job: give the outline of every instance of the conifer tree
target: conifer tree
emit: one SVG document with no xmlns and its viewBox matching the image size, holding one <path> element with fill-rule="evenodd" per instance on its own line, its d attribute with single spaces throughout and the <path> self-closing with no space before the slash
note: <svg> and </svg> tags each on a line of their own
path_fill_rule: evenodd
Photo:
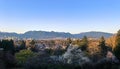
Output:
<svg viewBox="0 0 120 69">
<path fill-rule="evenodd" d="M 120 60 L 120 29 L 117 33 L 116 40 L 116 47 L 114 49 L 114 53 L 116 57 Z"/>
<path fill-rule="evenodd" d="M 88 41 L 87 36 L 84 36 L 81 41 L 81 42 L 80 46 L 82 51 L 88 50 L 87 49 L 88 45 Z"/>
<path fill-rule="evenodd" d="M 101 49 L 101 52 L 102 56 L 105 56 L 107 52 L 107 46 L 106 46 L 104 37 L 103 36 L 100 38 L 99 45 Z"/>
<path fill-rule="evenodd" d="M 7 51 L 11 52 L 12 55 L 14 55 L 15 51 L 14 43 L 13 40 L 2 40 L 1 44 L 1 48 L 5 49 L 3 50 L 7 52 Z"/>
</svg>

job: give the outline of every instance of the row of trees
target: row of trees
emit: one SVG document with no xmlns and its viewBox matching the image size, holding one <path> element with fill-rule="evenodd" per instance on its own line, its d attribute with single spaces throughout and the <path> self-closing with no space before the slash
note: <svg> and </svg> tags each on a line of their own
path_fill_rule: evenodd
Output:
<svg viewBox="0 0 120 69">
<path fill-rule="evenodd" d="M 67 41 L 71 44 L 79 46 L 79 49 L 80 47 L 82 51 L 87 51 L 88 49 L 89 44 L 88 46 L 89 42 L 89 41 L 87 37 L 85 36 L 81 39 L 82 40 L 78 39 L 74 41 L 71 40 L 73 39 L 68 38 Z M 99 43 L 98 47 L 100 47 L 101 51 L 101 53 L 104 53 L 105 55 L 107 48 L 104 37 L 102 36 L 99 41 Z"/>
<path fill-rule="evenodd" d="M 112 42 L 114 42 L 114 47 L 112 47 L 107 44 L 106 45 L 106 41 L 104 37 L 102 36 L 99 41 L 99 45 L 97 46 L 99 46 L 101 51 L 101 55 L 104 56 L 106 55 L 108 50 L 113 52 L 118 59 L 120 60 L 120 30 L 119 30 L 116 35 L 113 41 L 112 39 Z M 85 36 L 81 39 L 82 40 L 78 39 L 74 41 L 71 40 L 73 39 L 68 38 L 67 41 L 69 44 L 76 44 L 80 47 L 82 51 L 87 51 L 89 41 L 88 40 L 86 36 Z M 112 44 L 113 46 L 113 43 Z M 107 47 L 107 45 L 108 45 L 108 46 Z"/>
<path fill-rule="evenodd" d="M 27 59 L 33 56 L 34 56 L 34 52 L 30 51 L 32 50 L 27 50 L 26 46 L 26 42 L 22 40 L 19 41 L 17 46 L 16 44 L 15 44 L 13 40 L 1 40 L 0 43 L 0 47 L 2 51 L 0 51 L 0 54 L 4 54 L 1 56 L 3 58 L 0 58 L 0 62 L 1 60 L 3 61 L 1 62 L 0 63 L 4 63 L 3 65 L 5 65 L 5 69 L 7 66 L 8 68 L 16 66 L 20 66 L 24 65 Z M 31 41 L 30 43 L 32 46 L 33 42 L 33 41 Z"/>
</svg>

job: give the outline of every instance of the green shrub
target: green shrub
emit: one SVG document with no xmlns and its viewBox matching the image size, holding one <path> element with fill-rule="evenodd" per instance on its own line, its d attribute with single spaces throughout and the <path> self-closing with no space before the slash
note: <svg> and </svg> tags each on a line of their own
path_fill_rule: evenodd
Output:
<svg viewBox="0 0 120 69">
<path fill-rule="evenodd" d="M 20 66 L 24 65 L 28 58 L 32 57 L 36 54 L 34 53 L 30 50 L 21 50 L 21 51 L 15 54 L 16 59 L 17 61 L 17 65 Z"/>
</svg>

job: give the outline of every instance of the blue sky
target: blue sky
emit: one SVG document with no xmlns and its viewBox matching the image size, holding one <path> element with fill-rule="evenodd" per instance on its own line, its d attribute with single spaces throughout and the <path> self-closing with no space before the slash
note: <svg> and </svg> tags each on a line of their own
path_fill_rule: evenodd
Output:
<svg viewBox="0 0 120 69">
<path fill-rule="evenodd" d="M 101 31 L 105 32 L 116 33 L 120 28 L 120 0 L 0 0 L 0 31 L 8 32 L 12 32 L 23 33 L 30 30 L 36 30 L 51 31 L 64 32 L 77 33 L 91 31 Z"/>
</svg>

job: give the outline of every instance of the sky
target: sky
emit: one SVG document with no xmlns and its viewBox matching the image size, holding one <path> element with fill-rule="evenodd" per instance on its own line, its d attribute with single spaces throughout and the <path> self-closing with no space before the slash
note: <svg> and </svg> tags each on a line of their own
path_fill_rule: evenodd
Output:
<svg viewBox="0 0 120 69">
<path fill-rule="evenodd" d="M 39 31 L 39 30 L 44 31 L 48 31 L 65 32 L 69 32 L 74 34 L 76 33 L 92 31 L 100 31 L 105 32 L 116 33 L 120 28 L 120 0 L 0 0 L 0 31 L 5 32 L 12 32 L 23 33 L 27 31 L 35 31 L 33 30 Z"/>
</svg>

